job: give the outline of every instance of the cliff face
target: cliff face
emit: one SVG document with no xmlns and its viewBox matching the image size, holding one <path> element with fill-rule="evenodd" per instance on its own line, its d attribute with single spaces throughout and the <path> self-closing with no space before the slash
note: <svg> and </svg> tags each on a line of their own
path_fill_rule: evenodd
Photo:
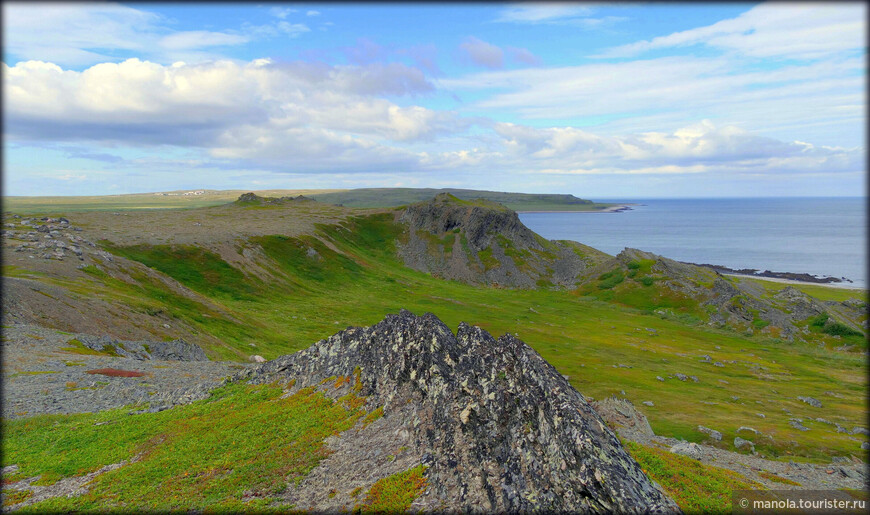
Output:
<svg viewBox="0 0 870 515">
<path fill-rule="evenodd" d="M 574 242 L 548 241 L 524 226 L 516 213 L 498 204 L 481 200 L 464 201 L 445 193 L 437 196 L 432 200 L 411 205 L 398 217 L 408 228 L 407 236 L 400 242 L 399 253 L 407 266 L 441 277 L 476 284 L 491 284 L 503 286 L 526 288 L 557 286 L 573 286 L 575 280 L 581 272 L 609 257 L 604 253 Z"/>
<path fill-rule="evenodd" d="M 383 408 L 383 417 L 357 435 L 342 435 L 329 446 L 338 450 L 326 463 L 330 474 L 373 473 L 361 457 L 381 454 L 371 447 L 383 446 L 385 451 L 399 447 L 410 459 L 401 466 L 426 465 L 427 492 L 414 504 L 414 508 L 437 510 L 538 511 L 542 510 L 611 512 L 636 511 L 675 511 L 679 508 L 650 481 L 585 399 L 548 363 L 523 342 L 507 334 L 497 340 L 479 328 L 461 324 L 456 335 L 432 314 L 417 317 L 405 311 L 368 328 L 350 328 L 297 353 L 276 359 L 241 375 L 254 383 L 295 380 L 292 388 L 317 387 L 336 395 L 345 395 L 345 388 L 366 397 L 366 409 Z M 321 509 L 340 508 L 341 499 L 311 497 L 314 490 L 325 492 L 323 475 L 314 470 L 311 477 L 287 495 L 302 508 L 312 506 Z M 356 376 L 357 384 L 339 388 L 340 378 Z M 349 438 L 353 445 L 341 444 Z"/>
</svg>

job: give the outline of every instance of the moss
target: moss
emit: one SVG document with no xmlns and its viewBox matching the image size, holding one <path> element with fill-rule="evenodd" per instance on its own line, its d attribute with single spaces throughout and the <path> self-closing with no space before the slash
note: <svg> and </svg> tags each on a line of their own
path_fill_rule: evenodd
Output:
<svg viewBox="0 0 870 515">
<path fill-rule="evenodd" d="M 363 420 L 363 428 L 367 427 L 371 423 L 383 417 L 384 409 L 383 407 L 378 407 L 378 408 L 374 410 L 366 416 Z"/>
<path fill-rule="evenodd" d="M 637 460 L 645 474 L 660 484 L 685 513 L 723 513 L 731 511 L 732 494 L 734 490 L 756 489 L 763 486 L 733 471 L 711 466 L 706 466 L 693 459 L 629 441 L 624 443 L 627 450 Z"/>
<path fill-rule="evenodd" d="M 795 486 L 802 486 L 798 483 L 789 479 L 781 477 L 775 474 L 765 471 L 761 471 L 757 474 L 763 478 L 773 482 L 785 484 Z"/>
<path fill-rule="evenodd" d="M 769 321 L 762 319 L 756 317 L 755 319 L 754 317 L 752 324 L 754 328 L 759 330 L 764 328 L 768 326 L 770 323 Z"/>
<path fill-rule="evenodd" d="M 501 263 L 493 256 L 493 252 L 491 248 L 487 248 L 478 252 L 477 255 L 484 267 L 485 272 L 486 271 L 500 267 Z"/>
<path fill-rule="evenodd" d="M 279 385 L 254 386 L 241 383 L 232 383 L 215 391 L 210 399 L 156 413 L 129 415 L 129 408 L 89 414 L 40 416 L 3 422 L 3 463 L 17 463 L 26 477 L 41 475 L 47 485 L 65 477 L 81 476 L 106 465 L 140 455 L 140 460 L 93 479 L 88 493 L 73 498 L 59 497 L 35 504 L 31 508 L 37 512 L 100 511 L 247 511 L 251 507 L 245 501 L 251 496 L 270 500 L 285 487 L 287 480 L 300 481 L 330 453 L 323 442 L 328 436 L 350 429 L 365 412 L 349 410 L 320 393 L 307 389 L 285 398 Z"/>
<path fill-rule="evenodd" d="M 427 483 L 424 476 L 426 469 L 422 464 L 406 471 L 395 474 L 377 481 L 369 490 L 362 505 L 355 507 L 364 513 L 400 513 L 409 510 L 414 500 L 422 494 L 426 487 Z"/>
<path fill-rule="evenodd" d="M 3 506 L 8 507 L 16 505 L 21 503 L 32 497 L 34 491 L 28 490 L 3 490 Z"/>
<path fill-rule="evenodd" d="M 120 357 L 115 347 L 111 345 L 104 346 L 102 351 L 98 351 L 85 346 L 83 343 L 76 339 L 70 339 L 67 343 L 70 347 L 62 347 L 61 350 L 81 355 L 109 356 L 116 357 Z"/>
</svg>

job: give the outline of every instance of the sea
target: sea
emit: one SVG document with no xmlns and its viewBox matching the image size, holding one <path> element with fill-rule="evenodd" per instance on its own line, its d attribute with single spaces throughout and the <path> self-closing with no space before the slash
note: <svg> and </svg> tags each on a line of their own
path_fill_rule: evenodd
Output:
<svg viewBox="0 0 870 515">
<path fill-rule="evenodd" d="M 548 239 L 565 239 L 577 241 L 614 255 L 628 247 L 647 251 L 680 261 L 721 265 L 735 269 L 747 268 L 845 278 L 851 281 L 832 285 L 867 289 L 867 198 L 851 198 L 785 198 L 695 199 L 595 200 L 599 202 L 632 203 L 631 210 L 612 213 L 520 213 L 520 219 L 529 228 Z"/>
</svg>

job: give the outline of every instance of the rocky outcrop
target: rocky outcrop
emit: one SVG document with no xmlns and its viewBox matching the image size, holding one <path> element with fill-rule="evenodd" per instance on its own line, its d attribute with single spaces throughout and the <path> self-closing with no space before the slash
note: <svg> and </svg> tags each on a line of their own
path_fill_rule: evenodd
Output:
<svg viewBox="0 0 870 515">
<path fill-rule="evenodd" d="M 195 361 L 209 361 L 202 348 L 195 344 L 185 342 L 182 338 L 170 341 L 124 341 L 113 339 L 107 336 L 98 337 L 94 336 L 82 336 L 78 339 L 83 345 L 93 350 L 139 360 Z"/>
<path fill-rule="evenodd" d="M 252 383 L 292 382 L 291 390 L 327 384 L 329 390 L 342 384 L 341 377 L 357 377 L 356 393 L 366 398 L 366 408 L 383 407 L 378 434 L 394 434 L 393 445 L 401 445 L 427 468 L 428 492 L 413 505 L 427 510 L 648 512 L 677 511 L 678 507 L 651 482 L 582 395 L 531 347 L 507 334 L 497 340 L 481 329 L 461 323 L 456 334 L 430 313 L 418 318 L 405 310 L 369 328 L 349 328 L 302 351 L 268 362 L 238 375 Z M 347 470 L 341 463 L 334 463 L 329 470 Z"/>
<path fill-rule="evenodd" d="M 285 196 L 281 197 L 262 197 L 252 192 L 248 192 L 241 195 L 235 202 L 236 204 L 245 205 L 259 205 L 263 206 L 284 204 L 289 202 L 308 201 L 314 201 L 300 194 L 296 197 Z"/>
<path fill-rule="evenodd" d="M 410 205 L 399 215 L 399 221 L 408 227 L 406 235 L 399 243 L 399 255 L 407 266 L 440 277 L 476 284 L 487 284 L 523 288 L 533 288 L 543 286 L 573 286 L 579 274 L 591 266 L 610 257 L 603 253 L 575 242 L 548 241 L 524 226 L 516 213 L 499 204 L 479 199 L 474 201 L 461 200 L 444 192 L 429 201 Z"/>
</svg>

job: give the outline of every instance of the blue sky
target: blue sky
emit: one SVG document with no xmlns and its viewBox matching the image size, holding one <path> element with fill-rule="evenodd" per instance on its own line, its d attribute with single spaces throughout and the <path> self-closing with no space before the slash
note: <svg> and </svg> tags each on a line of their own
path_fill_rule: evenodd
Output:
<svg viewBox="0 0 870 515">
<path fill-rule="evenodd" d="M 215 4 L 17 3 L 3 3 L 4 195 L 91 195 L 202 188 L 233 189 L 392 187 L 459 187 L 528 192 L 567 192 L 588 198 L 754 196 L 863 196 L 866 172 L 866 7 L 865 3 L 493 4 Z"/>
</svg>

